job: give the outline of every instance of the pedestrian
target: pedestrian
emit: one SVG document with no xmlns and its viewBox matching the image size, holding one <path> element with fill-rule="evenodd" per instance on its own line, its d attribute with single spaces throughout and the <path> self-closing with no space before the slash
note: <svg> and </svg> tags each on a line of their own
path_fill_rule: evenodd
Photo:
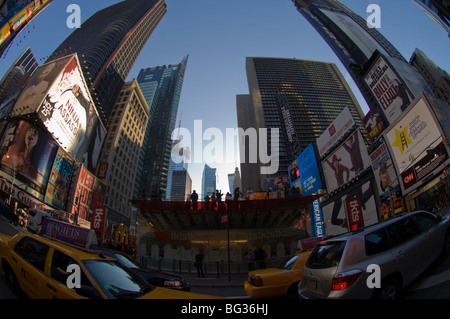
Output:
<svg viewBox="0 0 450 319">
<path fill-rule="evenodd" d="M 245 256 L 245 261 L 247 262 L 248 266 L 248 270 L 251 271 L 255 270 L 255 255 L 252 249 L 250 248 L 249 247 Z"/>
<path fill-rule="evenodd" d="M 234 200 L 237 201 L 239 200 L 240 196 L 244 195 L 241 193 L 243 192 L 241 192 L 239 187 L 235 187 L 237 188 L 234 191 Z"/>
<path fill-rule="evenodd" d="M 197 277 L 200 278 L 204 278 L 203 266 L 203 262 L 204 256 L 202 252 L 200 250 L 195 257 L 195 262 L 194 264 L 197 269 Z"/>
<path fill-rule="evenodd" d="M 198 209 L 198 193 L 197 195 L 196 190 L 193 190 L 192 194 L 191 194 L 190 198 L 192 202 L 192 206 L 195 211 Z"/>
</svg>

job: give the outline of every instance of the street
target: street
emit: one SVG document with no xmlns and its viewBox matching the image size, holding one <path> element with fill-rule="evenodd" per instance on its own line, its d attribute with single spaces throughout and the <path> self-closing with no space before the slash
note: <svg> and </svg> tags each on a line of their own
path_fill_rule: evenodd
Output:
<svg viewBox="0 0 450 319">
<path fill-rule="evenodd" d="M 430 267 L 409 287 L 403 293 L 402 299 L 450 299 L 450 255 L 444 260 L 440 260 Z M 246 294 L 243 285 L 239 287 L 239 282 L 245 280 L 245 276 L 232 274 L 233 283 L 229 283 L 227 278 L 222 278 L 218 279 L 212 278 L 206 278 L 198 280 L 192 280 L 191 291 L 197 293 L 226 297 L 233 299 L 250 299 Z M 21 299 L 13 293 L 6 284 L 3 273 L 0 274 L 0 299 Z M 0 216 L 0 233 L 12 235 L 21 230 L 20 226 L 13 226 L 7 220 Z"/>
</svg>

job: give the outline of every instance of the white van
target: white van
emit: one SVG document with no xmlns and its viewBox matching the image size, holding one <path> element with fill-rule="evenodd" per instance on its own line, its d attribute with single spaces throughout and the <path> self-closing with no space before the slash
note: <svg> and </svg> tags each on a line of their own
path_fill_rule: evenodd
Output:
<svg viewBox="0 0 450 319">
<path fill-rule="evenodd" d="M 38 233 L 38 231 L 42 223 L 45 218 L 53 218 L 52 214 L 48 212 L 40 210 L 33 209 L 29 209 L 28 216 L 27 226 L 26 226 L 29 231 L 33 233 Z"/>
</svg>

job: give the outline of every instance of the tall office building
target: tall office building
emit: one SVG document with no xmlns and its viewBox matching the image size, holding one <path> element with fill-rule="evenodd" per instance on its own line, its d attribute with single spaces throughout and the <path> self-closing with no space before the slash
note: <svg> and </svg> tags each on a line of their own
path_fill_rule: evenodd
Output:
<svg viewBox="0 0 450 319">
<path fill-rule="evenodd" d="M 180 63 L 166 66 L 160 66 L 142 69 L 138 75 L 137 80 L 149 106 L 150 119 L 147 128 L 143 147 L 141 153 L 141 167 L 139 167 L 140 182 L 138 187 L 134 192 L 141 198 L 147 196 L 152 192 L 161 192 L 162 197 L 166 199 L 169 168 L 173 143 L 171 137 L 175 124 L 182 87 L 188 59 L 186 55 Z"/>
<path fill-rule="evenodd" d="M 77 51 L 86 82 L 90 89 L 100 116 L 106 127 L 107 123 L 118 96 L 133 65 L 145 44 L 167 11 L 165 0 L 125 0 L 97 12 L 72 33 L 53 53 L 48 60 L 52 60 L 73 53 Z"/>
<path fill-rule="evenodd" d="M 202 199 L 207 195 L 211 196 L 216 190 L 217 177 L 216 174 L 216 168 L 211 168 L 209 165 L 205 164 L 202 176 L 202 194 L 201 192 L 200 196 Z"/>
<path fill-rule="evenodd" d="M 410 65 L 396 48 L 374 27 L 369 27 L 366 20 L 336 0 L 292 0 L 299 11 L 324 39 L 340 60 L 351 76 L 371 109 L 383 110 L 387 120 L 390 124 L 397 118 L 399 114 L 387 114 L 387 106 L 383 105 L 376 93 L 374 93 L 371 86 L 366 81 L 365 76 L 374 65 L 382 63 L 385 69 L 396 74 L 396 80 L 388 85 L 393 86 L 405 87 L 411 100 L 425 89 L 426 83 L 416 69 Z"/>
<path fill-rule="evenodd" d="M 250 143 L 245 143 L 245 147 L 241 144 L 241 154 L 245 148 L 245 159 L 241 163 L 241 182 L 244 190 L 250 189 L 257 190 L 265 188 L 265 178 L 278 177 L 288 177 L 287 167 L 309 144 L 314 142 L 341 112 L 344 108 L 348 107 L 357 126 L 362 127 L 363 112 L 340 71 L 335 64 L 331 63 L 282 58 L 246 57 L 246 69 L 250 95 L 237 95 L 237 108 L 238 126 L 243 129 L 256 128 L 279 129 L 279 162 L 278 173 L 271 175 L 261 174 L 261 163 L 252 163 L 250 159 Z M 244 139 L 240 138 L 240 144 Z"/>
</svg>

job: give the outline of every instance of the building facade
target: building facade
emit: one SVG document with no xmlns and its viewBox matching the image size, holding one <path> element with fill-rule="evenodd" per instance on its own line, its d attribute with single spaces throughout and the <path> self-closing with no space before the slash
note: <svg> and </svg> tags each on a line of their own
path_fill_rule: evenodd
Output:
<svg viewBox="0 0 450 319">
<path fill-rule="evenodd" d="M 292 162 L 309 144 L 314 142 L 341 112 L 344 108 L 348 107 L 358 127 L 362 127 L 363 112 L 341 73 L 335 64 L 322 62 L 280 58 L 261 58 L 247 57 L 246 62 L 246 68 L 250 95 L 238 95 L 237 100 L 237 108 L 238 126 L 246 130 L 252 127 L 256 128 L 279 129 L 279 162 L 278 173 L 271 175 L 261 174 L 261 163 L 251 163 L 249 141 L 242 145 L 244 140 L 240 137 L 241 161 L 241 181 L 243 189 L 259 190 L 265 188 L 265 179 L 275 177 L 288 177 L 287 168 Z M 245 158 L 242 162 L 242 150 L 245 150 Z"/>
<path fill-rule="evenodd" d="M 137 79 L 145 98 L 149 106 L 150 120 L 148 124 L 141 156 L 142 162 L 142 166 L 138 168 L 140 177 L 139 184 L 135 190 L 135 194 L 142 198 L 153 192 L 161 192 L 162 199 L 166 197 L 172 145 L 173 146 L 172 135 L 175 125 L 184 77 L 188 59 L 188 55 L 178 64 L 141 69 Z"/>
<path fill-rule="evenodd" d="M 111 114 L 111 119 L 107 128 L 108 132 L 101 153 L 97 173 L 98 177 L 108 186 L 105 196 L 104 205 L 106 209 L 106 213 L 109 230 L 109 234 L 113 233 L 121 224 L 124 229 L 129 229 L 136 226 L 137 217 L 135 212 L 133 213 L 132 206 L 129 200 L 133 198 L 133 189 L 138 163 L 139 154 L 143 143 L 145 132 L 149 118 L 148 107 L 147 103 L 136 80 L 125 83 L 120 93 L 115 106 Z"/>
<path fill-rule="evenodd" d="M 106 125 L 117 98 L 134 63 L 148 39 L 167 11 L 164 0 L 125 0 L 99 11 L 92 16 L 71 34 L 52 54 L 48 61 L 72 53 L 77 52 L 81 62 L 84 76 L 93 96 L 102 121 Z"/>
<path fill-rule="evenodd" d="M 209 165 L 205 164 L 202 176 L 202 192 L 200 195 L 201 198 L 203 198 L 207 195 L 210 196 L 215 193 L 216 189 L 217 178 L 216 173 L 216 168 L 211 168 Z"/>
</svg>

